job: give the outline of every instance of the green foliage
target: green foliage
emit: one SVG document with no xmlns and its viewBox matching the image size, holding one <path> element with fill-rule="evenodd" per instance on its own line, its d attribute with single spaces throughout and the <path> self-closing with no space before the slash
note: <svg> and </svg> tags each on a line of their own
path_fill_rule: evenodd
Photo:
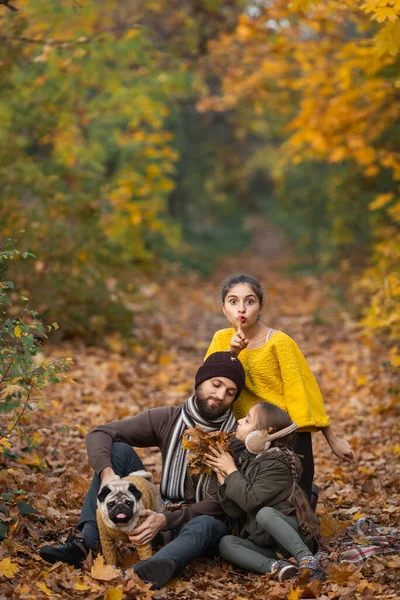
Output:
<svg viewBox="0 0 400 600">
<path fill-rule="evenodd" d="M 223 119 L 203 120 L 193 107 L 203 85 L 199 58 L 207 52 L 207 40 L 234 24 L 242 3 L 205 2 L 195 6 L 183 3 L 181 9 L 172 11 L 169 2 L 148 2 L 141 6 L 133 0 L 117 5 L 110 0 L 100 3 L 88 0 L 81 4 L 26 0 L 18 13 L 6 14 L 7 32 L 0 46 L 0 117 L 3 125 L 0 134 L 0 199 L 3 235 L 12 236 L 18 229 L 25 229 L 26 244 L 42 257 L 34 267 L 20 265 L 17 279 L 47 319 L 63 321 L 60 336 L 81 336 L 94 343 L 102 341 L 111 330 L 130 335 L 134 315 L 128 308 L 127 295 L 134 289 L 134 281 L 144 272 L 153 275 L 163 261 L 180 261 L 199 268 L 212 263 L 213 255 L 241 249 L 249 239 L 243 232 L 243 220 L 234 216 L 239 211 L 238 176 L 239 157 L 226 150 L 232 143 L 232 126 Z M 220 244 L 220 228 L 225 229 L 224 244 Z M 231 237 L 226 229 L 234 224 Z"/>
<path fill-rule="evenodd" d="M 151 267 L 161 259 L 165 251 L 176 252 L 180 242 L 179 228 L 167 215 L 167 197 L 173 187 L 174 164 L 178 157 L 171 135 L 164 126 L 171 109 L 169 98 L 190 84 L 183 70 L 172 75 L 158 71 L 158 54 L 145 32 L 136 27 L 133 1 L 118 15 L 108 2 L 101 6 L 90 1 L 75 12 L 67 3 L 29 2 L 22 14 L 9 17 L 10 39 L 40 35 L 44 45 L 12 42 L 0 46 L 3 76 L 0 82 L 0 114 L 3 118 L 0 136 L 0 164 L 2 220 L 3 235 L 10 236 L 19 229 L 26 229 L 26 243 L 43 257 L 34 270 L 21 268 L 19 274 L 24 285 L 28 280 L 34 303 L 43 311 L 50 310 L 53 318 L 62 318 L 64 333 L 83 335 L 99 341 L 108 329 L 128 330 L 133 317 L 120 300 L 120 288 L 134 277 L 135 272 Z M 46 35 L 72 40 L 71 44 L 46 42 Z M 121 280 L 121 286 L 110 284 L 111 279 Z M 99 28 L 105 31 L 100 37 L 95 35 Z"/>
<path fill-rule="evenodd" d="M 38 313 L 29 309 L 29 300 L 25 295 L 18 293 L 12 281 L 5 277 L 8 272 L 11 261 L 16 261 L 21 253 L 10 246 L 11 239 L 0 248 L 0 271 L 3 276 L 0 282 L 0 412 L 1 416 L 0 435 L 0 452 L 6 454 L 12 450 L 13 440 L 23 438 L 24 447 L 31 452 L 36 442 L 29 429 L 29 417 L 33 410 L 45 410 L 46 402 L 41 393 L 47 384 L 60 382 L 62 374 L 68 367 L 69 360 L 45 359 L 41 352 L 41 340 L 47 339 L 49 334 L 59 328 L 56 322 L 45 326 L 40 320 Z M 34 258 L 30 252 L 23 252 L 22 259 Z"/>
<path fill-rule="evenodd" d="M 374 239 L 374 232 L 378 224 L 384 222 L 384 215 L 381 210 L 374 213 L 367 208 L 380 190 L 384 190 L 387 184 L 383 175 L 373 179 L 363 177 L 353 164 L 331 165 L 316 161 L 307 161 L 297 165 L 287 165 L 281 175 L 277 178 L 273 202 L 267 208 L 267 213 L 272 220 L 281 224 L 291 239 L 294 240 L 302 258 L 320 269 L 337 266 L 343 259 L 351 259 L 354 266 L 364 263 Z"/>
<path fill-rule="evenodd" d="M 251 234 L 246 228 L 246 217 L 253 208 L 248 195 L 249 187 L 243 171 L 241 158 L 242 144 L 234 136 L 234 126 L 228 117 L 221 115 L 204 115 L 198 112 L 191 103 L 182 108 L 173 125 L 173 129 L 177 146 L 180 150 L 180 159 L 177 165 L 176 186 L 169 198 L 169 209 L 171 214 L 181 225 L 183 239 L 188 243 L 180 257 L 184 264 L 207 274 L 213 269 L 218 258 L 239 252 L 251 242 Z"/>
</svg>

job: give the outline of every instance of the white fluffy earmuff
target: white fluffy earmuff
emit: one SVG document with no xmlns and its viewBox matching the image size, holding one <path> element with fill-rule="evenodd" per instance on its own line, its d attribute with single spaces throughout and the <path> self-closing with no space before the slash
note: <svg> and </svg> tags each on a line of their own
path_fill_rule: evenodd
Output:
<svg viewBox="0 0 400 600">
<path fill-rule="evenodd" d="M 298 428 L 297 424 L 293 422 L 291 425 L 283 429 L 272 434 L 270 434 L 265 430 L 256 430 L 251 432 L 246 436 L 245 445 L 248 451 L 254 454 L 258 454 L 265 450 L 268 450 L 273 440 L 284 437 L 294 431 Z"/>
</svg>

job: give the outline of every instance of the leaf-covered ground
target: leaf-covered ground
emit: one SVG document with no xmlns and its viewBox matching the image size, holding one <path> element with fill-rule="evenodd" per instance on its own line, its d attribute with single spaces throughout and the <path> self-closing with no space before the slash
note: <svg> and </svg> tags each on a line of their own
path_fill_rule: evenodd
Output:
<svg viewBox="0 0 400 600">
<path fill-rule="evenodd" d="M 399 556 L 372 557 L 360 567 L 338 565 L 335 540 L 343 529 L 361 516 L 368 515 L 382 527 L 398 526 L 399 506 L 399 416 L 396 410 L 393 376 L 385 365 L 383 352 L 377 343 L 367 340 L 349 314 L 336 303 L 326 281 L 285 275 L 267 238 L 256 251 L 224 263 L 210 280 L 204 280 L 194 275 L 143 283 L 140 296 L 134 300 L 136 316 L 134 329 L 138 342 L 128 355 L 117 338 L 107 339 L 108 349 L 67 344 L 46 350 L 52 355 L 72 356 L 74 364 L 67 382 L 48 391 L 53 407 L 34 416 L 40 448 L 36 454 L 48 464 L 47 470 L 38 470 L 38 458 L 7 461 L 0 472 L 0 490 L 24 490 L 13 496 L 14 504 L 7 514 L 0 512 L 0 519 L 9 525 L 9 536 L 0 546 L 0 599 L 82 598 L 111 600 L 158 597 L 167 600 L 201 598 L 222 600 L 306 598 L 339 599 L 399 598 Z M 184 402 L 191 392 L 195 371 L 201 362 L 214 330 L 227 325 L 220 311 L 219 286 L 225 276 L 239 271 L 248 272 L 260 278 L 270 292 L 264 317 L 268 324 L 293 336 L 303 350 L 321 386 L 335 429 L 351 441 L 356 454 L 356 461 L 350 465 L 340 462 L 331 452 L 321 434 L 315 434 L 316 482 L 320 488 L 318 512 L 322 519 L 323 547 L 329 555 L 325 562 L 329 577 L 322 585 L 291 582 L 280 584 L 265 577 L 240 573 L 225 563 L 197 561 L 165 589 L 153 593 L 129 572 L 124 576 L 106 571 L 97 560 L 94 572 L 89 563 L 84 570 L 74 570 L 62 564 L 49 567 L 39 559 L 38 549 L 43 543 L 63 540 L 76 523 L 91 474 L 86 455 L 83 433 L 97 424 L 129 416 L 150 407 Z M 154 448 L 138 451 L 159 482 L 160 457 Z M 131 559 L 132 549 L 126 547 L 126 561 Z M 60 431 L 59 425 L 70 425 L 70 431 Z M 30 505 L 37 511 L 27 515 Z"/>
</svg>

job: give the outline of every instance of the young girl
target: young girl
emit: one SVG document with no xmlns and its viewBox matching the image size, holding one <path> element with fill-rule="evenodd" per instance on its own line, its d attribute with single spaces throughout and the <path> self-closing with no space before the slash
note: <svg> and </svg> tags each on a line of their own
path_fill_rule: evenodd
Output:
<svg viewBox="0 0 400 600">
<path fill-rule="evenodd" d="M 261 400 L 268 401 L 286 411 L 299 428 L 295 451 L 301 458 L 304 473 L 299 483 L 310 499 L 314 470 L 311 431 L 321 430 L 334 453 L 341 459 L 349 461 L 353 459 L 352 449 L 346 441 L 334 436 L 318 385 L 300 349 L 292 339 L 284 333 L 267 327 L 261 319 L 263 304 L 263 290 L 258 280 L 247 275 L 232 276 L 223 286 L 222 292 L 223 311 L 232 327 L 216 331 L 205 358 L 215 351 L 229 350 L 237 356 L 240 352 L 240 359 L 246 371 L 246 380 L 245 387 L 233 406 L 233 412 L 237 420 L 246 415 L 251 407 Z"/>
<path fill-rule="evenodd" d="M 275 573 L 281 581 L 297 575 L 298 567 L 292 563 L 278 558 L 277 552 L 291 556 L 297 560 L 299 568 L 309 568 L 311 579 L 324 579 L 324 573 L 319 563 L 310 550 L 314 545 L 319 533 L 318 521 L 310 506 L 304 493 L 297 483 L 301 469 L 299 458 L 293 451 L 297 426 L 283 410 L 267 402 L 261 402 L 252 407 L 246 417 L 240 420 L 235 434 L 237 439 L 245 443 L 246 449 L 240 458 L 240 466 L 237 467 L 231 455 L 221 449 L 210 448 L 210 454 L 206 455 L 208 465 L 217 473 L 219 484 L 219 500 L 226 513 L 233 518 L 245 521 L 240 537 L 226 536 L 221 540 L 219 549 L 221 556 L 241 567 L 257 573 Z"/>
</svg>

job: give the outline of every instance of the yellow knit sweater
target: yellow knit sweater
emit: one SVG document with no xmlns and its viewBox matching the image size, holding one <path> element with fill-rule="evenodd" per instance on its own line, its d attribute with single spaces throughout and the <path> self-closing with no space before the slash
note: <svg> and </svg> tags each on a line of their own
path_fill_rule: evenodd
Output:
<svg viewBox="0 0 400 600">
<path fill-rule="evenodd" d="M 306 360 L 297 344 L 285 333 L 278 331 L 262 347 L 255 349 L 245 349 L 240 352 L 239 358 L 242 363 L 246 373 L 245 387 L 233 406 L 233 411 L 236 418 L 240 419 L 246 415 L 252 406 L 261 401 L 267 401 L 278 406 L 286 411 L 302 431 L 312 431 L 329 425 L 330 421 L 326 413 L 323 400 L 317 382 L 310 369 Z M 232 328 L 227 328 L 216 332 L 206 354 L 206 358 L 213 352 L 229 350 L 231 337 L 236 331 Z"/>
</svg>

